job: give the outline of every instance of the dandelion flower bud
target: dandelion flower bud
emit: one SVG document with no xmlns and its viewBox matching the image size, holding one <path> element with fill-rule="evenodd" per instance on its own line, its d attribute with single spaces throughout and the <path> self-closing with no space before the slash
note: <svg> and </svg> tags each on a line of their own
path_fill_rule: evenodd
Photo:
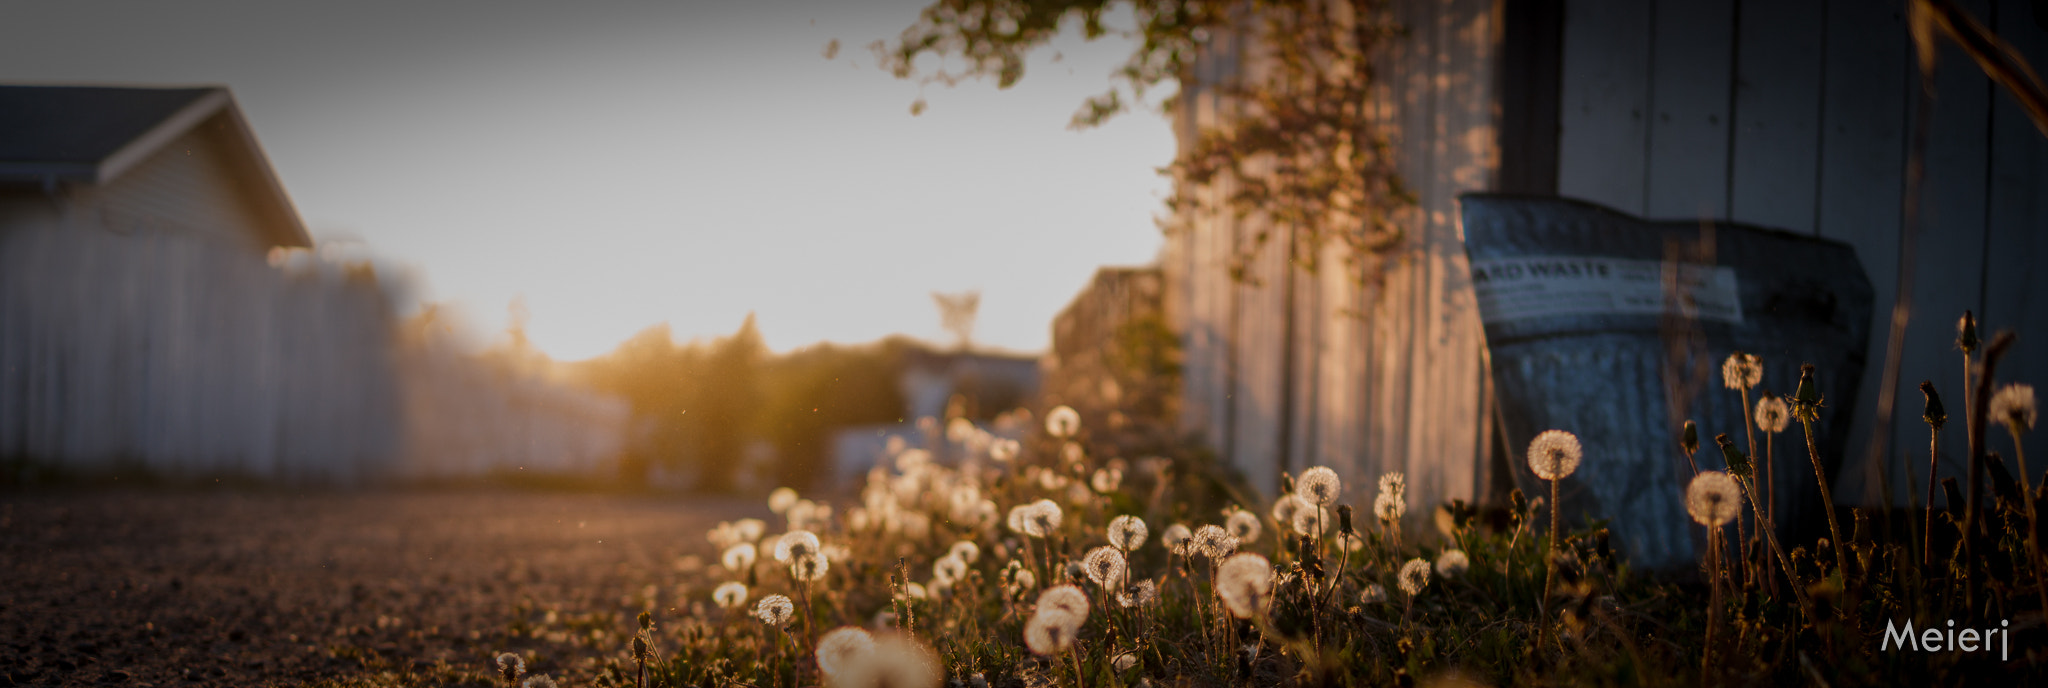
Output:
<svg viewBox="0 0 2048 688">
<path fill-rule="evenodd" d="M 1117 600 L 1120 606 L 1127 608 L 1137 607 L 1151 604 L 1157 598 L 1158 590 L 1157 585 L 1150 579 L 1138 581 L 1118 593 Z"/>
<path fill-rule="evenodd" d="M 794 489 L 787 487 L 780 487 L 771 492 L 768 499 L 768 505 L 774 513 L 781 514 L 785 512 L 799 500 L 798 494 Z"/>
<path fill-rule="evenodd" d="M 1122 515 L 1112 519 L 1107 529 L 1107 534 L 1110 544 L 1126 552 L 1134 551 L 1143 545 L 1149 534 L 1147 526 L 1141 519 L 1130 515 Z"/>
<path fill-rule="evenodd" d="M 1800 381 L 1792 400 L 1793 410 L 1797 417 L 1804 422 L 1814 422 L 1818 420 L 1818 411 L 1823 402 L 1814 379 L 1815 366 L 1811 364 L 1802 364 Z"/>
<path fill-rule="evenodd" d="M 794 558 L 791 563 L 791 573 L 798 580 L 802 582 L 812 582 L 822 579 L 829 569 L 829 559 L 821 552 Z"/>
<path fill-rule="evenodd" d="M 1699 439 L 1696 423 L 1689 419 L 1684 422 L 1680 440 L 1682 450 L 1690 457 L 1698 451 Z"/>
<path fill-rule="evenodd" d="M 1761 382 L 1762 366 L 1760 359 L 1753 355 L 1738 351 L 1730 354 L 1721 367 L 1725 387 L 1729 389 L 1752 389 Z"/>
<path fill-rule="evenodd" d="M 1382 603 L 1387 601 L 1387 591 L 1383 586 L 1377 583 L 1370 583 L 1360 592 L 1360 601 L 1364 604 L 1369 604 Z"/>
<path fill-rule="evenodd" d="M 1045 656 L 1057 655 L 1071 649 L 1082 621 L 1070 614 L 1055 612 L 1047 612 L 1042 609 L 1027 622 L 1024 634 L 1027 647 L 1034 653 Z"/>
<path fill-rule="evenodd" d="M 1300 498 L 1311 504 L 1322 507 L 1327 507 L 1337 501 L 1341 491 L 1341 482 L 1336 472 L 1328 467 L 1316 466 L 1307 470 L 1297 479 L 1294 493 Z"/>
<path fill-rule="evenodd" d="M 1691 481 L 1686 492 L 1686 509 L 1695 521 L 1710 528 L 1718 528 L 1738 517 L 1740 508 L 1740 492 L 1735 480 L 1725 473 L 1717 471 L 1703 471 Z"/>
<path fill-rule="evenodd" d="M 1270 513 L 1271 517 L 1284 528 L 1290 525 L 1293 521 L 1295 513 L 1307 506 L 1305 502 L 1291 492 L 1282 494 L 1276 501 Z"/>
<path fill-rule="evenodd" d="M 774 551 L 776 562 L 790 562 L 795 558 L 819 552 L 821 548 L 819 538 L 813 533 L 803 530 L 796 530 L 784 534 L 777 540 Z"/>
<path fill-rule="evenodd" d="M 1072 585 L 1061 585 L 1046 589 L 1037 599 L 1037 613 L 1043 614 L 1052 611 L 1073 616 L 1077 625 L 1086 619 L 1090 611 L 1088 596 L 1079 588 Z"/>
<path fill-rule="evenodd" d="M 636 661 L 643 662 L 647 660 L 649 655 L 649 647 L 644 637 L 637 635 L 633 637 L 631 644 L 631 650 L 632 656 Z"/>
<path fill-rule="evenodd" d="M 1919 387 L 1926 399 L 1926 403 L 1923 415 L 1923 420 L 1936 430 L 1941 429 L 1947 420 L 1946 412 L 1934 387 L 1930 381 L 1923 381 Z"/>
<path fill-rule="evenodd" d="M 1964 351 L 1966 356 L 1973 354 L 1980 342 L 1977 331 L 1976 322 L 1971 311 L 1967 310 L 1957 324 L 1957 346 Z"/>
<path fill-rule="evenodd" d="M 1404 593 L 1412 597 L 1420 594 L 1430 581 L 1432 567 L 1429 561 L 1419 558 L 1409 560 L 1403 565 L 1397 577 L 1399 585 Z"/>
<path fill-rule="evenodd" d="M 1547 430 L 1536 437 L 1529 446 L 1528 459 L 1532 470 L 1539 478 L 1555 481 L 1569 476 L 1575 471 L 1581 460 L 1582 449 L 1578 438 L 1571 433 L 1560 430 Z"/>
<path fill-rule="evenodd" d="M 778 627 L 786 625 L 793 615 L 794 607 L 790 599 L 784 595 L 772 594 L 760 599 L 755 607 L 755 617 L 765 624 Z"/>
<path fill-rule="evenodd" d="M 815 655 L 820 673 L 836 684 L 869 658 L 875 649 L 874 637 L 864 630 L 850 625 L 829 632 L 818 639 Z"/>
<path fill-rule="evenodd" d="M 2004 386 L 1991 398 L 1990 409 L 1990 418 L 2006 424 L 2015 433 L 2026 430 L 2031 430 L 2037 419 L 2036 397 L 2030 384 L 2013 383 Z"/>
<path fill-rule="evenodd" d="M 1078 431 L 1080 424 L 1080 415 L 1072 408 L 1065 405 L 1060 405 L 1049 411 L 1045 418 L 1045 426 L 1047 433 L 1057 438 L 1065 439 L 1074 436 Z"/>
<path fill-rule="evenodd" d="M 1773 394 L 1765 393 L 1756 406 L 1754 414 L 1756 423 L 1759 429 L 1767 433 L 1779 433 L 1785 430 L 1790 420 L 1790 408 L 1783 398 Z"/>
<path fill-rule="evenodd" d="M 1225 528 L 1231 536 L 1237 538 L 1240 543 L 1255 542 L 1261 534 L 1262 527 L 1259 519 L 1250 512 L 1235 508 L 1226 519 Z"/>
<path fill-rule="evenodd" d="M 1192 537 L 1192 550 L 1209 558 L 1213 561 L 1220 561 L 1235 552 L 1239 542 L 1220 527 L 1212 525 L 1205 525 L 1195 531 Z"/>
<path fill-rule="evenodd" d="M 1434 563 L 1434 569 L 1436 574 L 1447 579 L 1461 576 L 1467 572 L 1470 566 L 1470 562 L 1466 553 L 1460 549 L 1447 549 L 1439 554 Z"/>
<path fill-rule="evenodd" d="M 1752 468 L 1749 458 L 1740 449 L 1735 446 L 1725 433 L 1716 435 L 1715 439 L 1721 450 L 1728 467 L 1729 473 L 1736 476 L 1749 476 Z"/>
<path fill-rule="evenodd" d="M 744 584 L 737 582 L 727 582 L 715 589 L 713 595 L 714 602 L 720 607 L 727 610 L 736 609 L 745 603 L 748 592 Z"/>
<path fill-rule="evenodd" d="M 962 540 L 955 543 L 949 550 L 949 556 L 956 558 L 965 563 L 972 563 L 978 560 L 980 549 L 978 545 L 971 541 Z"/>
<path fill-rule="evenodd" d="M 1162 544 L 1173 554 L 1184 556 L 1189 555 L 1188 546 L 1193 537 L 1192 531 L 1184 524 L 1176 524 L 1169 525 L 1162 533 Z"/>
<path fill-rule="evenodd" d="M 757 558 L 758 552 L 755 545 L 743 542 L 735 545 L 725 550 L 721 557 L 721 563 L 728 571 L 741 572 L 748 570 L 753 566 Z"/>
<path fill-rule="evenodd" d="M 525 663 L 522 657 L 514 653 L 506 652 L 499 654 L 496 658 L 496 663 L 501 674 L 507 683 L 515 682 L 525 671 Z"/>
<path fill-rule="evenodd" d="M 1113 589 L 1122 586 L 1127 569 L 1127 561 L 1122 551 L 1112 546 L 1100 546 L 1090 551 L 1084 559 L 1083 564 L 1087 577 L 1098 586 Z"/>
<path fill-rule="evenodd" d="M 1263 610 L 1272 593 L 1274 580 L 1272 566 L 1265 557 L 1252 553 L 1241 553 L 1228 558 L 1218 569 L 1217 590 L 1231 613 L 1238 618 L 1251 618 Z"/>
<path fill-rule="evenodd" d="M 1355 532 L 1353 525 L 1353 511 L 1352 506 L 1348 505 L 1342 505 L 1338 508 L 1339 524 L 1339 533 L 1349 535 Z"/>
<path fill-rule="evenodd" d="M 1091 486 L 1097 493 L 1108 494 L 1116 491 L 1120 485 L 1123 475 L 1121 470 L 1112 467 L 1095 470 L 1091 478 Z"/>
</svg>

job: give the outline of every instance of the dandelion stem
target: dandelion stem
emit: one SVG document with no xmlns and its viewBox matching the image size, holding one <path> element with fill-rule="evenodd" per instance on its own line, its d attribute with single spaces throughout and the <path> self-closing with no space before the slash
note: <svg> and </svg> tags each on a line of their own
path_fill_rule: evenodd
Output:
<svg viewBox="0 0 2048 688">
<path fill-rule="evenodd" d="M 1941 428 L 1935 425 L 1931 428 L 1929 474 L 1923 543 L 1923 566 L 1930 567 L 1934 566 L 1934 549 L 1933 545 L 1935 497 L 1936 489 Z"/>
<path fill-rule="evenodd" d="M 1845 584 L 1849 575 L 1845 550 L 1849 544 L 1842 537 L 1839 527 L 1830 485 L 1817 450 L 1812 423 L 1807 417 L 1801 417 L 1801 421 L 1810 457 L 1816 473 L 1818 484 L 1823 500 L 1823 506 L 1831 534 L 1834 554 L 1837 561 L 1837 566 Z"/>
<path fill-rule="evenodd" d="M 2016 423 L 2009 421 L 2005 424 L 2012 437 L 2019 468 L 2019 477 L 2022 489 L 2021 495 L 2028 521 L 2027 540 L 2029 562 L 2035 570 L 2035 583 L 2044 609 L 2048 609 L 2048 581 L 2044 581 L 2038 542 L 2038 525 L 2034 503 L 2035 498 L 2026 461 L 2020 434 L 2020 428 Z"/>
<path fill-rule="evenodd" d="M 1747 443 L 1748 456 L 1756 457 L 1755 423 L 1748 392 L 1750 388 L 1746 385 L 1739 388 Z M 1745 552 L 1748 540 L 1744 528 L 1744 520 L 1739 513 L 1736 519 L 1737 530 L 1738 556 Z M 1746 581 L 1755 579 L 1754 573 L 1748 570 L 1748 561 L 1746 556 L 1741 556 L 1737 569 Z"/>
</svg>

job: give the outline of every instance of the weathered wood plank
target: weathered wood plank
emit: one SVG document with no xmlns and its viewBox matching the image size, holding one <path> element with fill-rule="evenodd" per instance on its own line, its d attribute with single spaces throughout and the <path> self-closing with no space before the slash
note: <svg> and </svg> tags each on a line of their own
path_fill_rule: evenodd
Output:
<svg viewBox="0 0 2048 688">
<path fill-rule="evenodd" d="M 2013 350 L 1999 366 L 2000 380 L 2027 383 L 2048 390 L 2048 267 L 2041 266 L 2041 258 L 2048 253 L 2048 141 L 2009 94 L 2000 91 L 1991 100 L 1991 151 L 1982 320 L 1992 328 L 2012 328 L 2020 335 Z M 1993 15 L 1996 31 L 2038 70 L 2048 67 L 2048 34 L 2036 23 L 2033 4 L 2019 0 L 1999 0 Z M 2031 467 L 2037 485 L 2048 461 L 2037 461 Z M 2007 447 L 2009 441 L 2001 437 L 1992 439 L 1992 447 Z"/>
<path fill-rule="evenodd" d="M 1823 54 L 1817 36 L 1826 36 L 1826 5 L 1819 0 L 1743 0 L 1738 11 L 1732 168 L 1733 174 L 1729 192 L 1732 220 L 1810 233 L 1815 229 L 1815 194 L 1818 166 Z"/>
<path fill-rule="evenodd" d="M 1650 77 L 1651 4 L 1635 0 L 1572 0 L 1565 6 L 1562 69 L 1558 187 L 1559 195 L 1587 200 L 1639 215 L 1644 212 L 1645 164 Z"/>
<path fill-rule="evenodd" d="M 1644 214 L 1657 218 L 1725 218 L 1728 214 L 1728 166 L 1730 149 L 1731 67 L 1735 12 L 1735 0 L 1659 0 L 1655 4 L 1651 66 L 1650 109 Z"/>
</svg>

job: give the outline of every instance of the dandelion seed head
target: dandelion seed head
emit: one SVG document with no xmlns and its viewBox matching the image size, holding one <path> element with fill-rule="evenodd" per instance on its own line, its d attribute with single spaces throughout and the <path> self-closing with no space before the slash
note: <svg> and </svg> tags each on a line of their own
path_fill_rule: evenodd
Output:
<svg viewBox="0 0 2048 688">
<path fill-rule="evenodd" d="M 1128 671 L 1137 664 L 1137 658 L 1135 653 L 1124 653 L 1115 657 L 1112 661 L 1112 666 L 1115 671 L 1119 673 Z"/>
<path fill-rule="evenodd" d="M 924 600 L 929 599 L 929 593 L 925 585 L 912 581 L 905 584 L 903 593 L 903 597 L 908 600 Z"/>
<path fill-rule="evenodd" d="M 1462 576 L 1469 570 L 1470 564 L 1468 555 L 1462 549 L 1447 549 L 1439 554 L 1434 563 L 1434 569 L 1437 575 L 1448 579 Z"/>
<path fill-rule="evenodd" d="M 871 656 L 875 648 L 874 637 L 863 629 L 847 626 L 832 630 L 818 639 L 815 655 L 820 673 L 835 682 L 844 677 L 849 678 L 852 671 Z"/>
<path fill-rule="evenodd" d="M 1048 499 L 1041 499 L 1029 505 L 1024 518 L 1024 534 L 1038 538 L 1045 538 L 1057 532 L 1064 514 L 1058 504 Z"/>
<path fill-rule="evenodd" d="M 965 443 L 975 434 L 977 430 L 972 421 L 962 417 L 955 417 L 948 421 L 946 432 L 948 440 L 957 443 Z"/>
<path fill-rule="evenodd" d="M 1573 474 L 1580 462 L 1582 455 L 1582 447 L 1577 437 L 1572 433 L 1561 430 L 1546 430 L 1532 441 L 1528 450 L 1528 461 L 1533 472 L 1540 478 L 1547 480 L 1560 480 Z"/>
<path fill-rule="evenodd" d="M 715 589 L 713 595 L 714 602 L 720 607 L 727 610 L 736 609 L 746 602 L 748 591 L 744 584 L 737 582 L 727 582 Z"/>
<path fill-rule="evenodd" d="M 967 569 L 966 562 L 955 556 L 949 555 L 938 560 L 933 565 L 934 579 L 947 584 L 954 582 L 965 576 Z"/>
<path fill-rule="evenodd" d="M 498 654 L 495 660 L 499 670 L 508 683 L 517 680 L 518 676 L 525 672 L 525 662 L 520 655 L 509 652 Z"/>
<path fill-rule="evenodd" d="M 1722 526 L 1739 516 L 1741 498 L 1739 487 L 1735 480 L 1726 473 L 1718 471 L 1703 471 L 1689 483 L 1686 493 L 1686 507 L 1688 512 L 1697 523 L 1712 528 Z"/>
<path fill-rule="evenodd" d="M 1158 588 L 1155 582 L 1149 579 L 1138 581 L 1119 592 L 1117 598 L 1119 605 L 1125 608 L 1130 608 L 1148 605 L 1157 600 Z"/>
<path fill-rule="evenodd" d="M 1405 493 L 1405 474 L 1401 472 L 1389 472 L 1382 475 L 1378 481 L 1379 493 L 1400 495 Z"/>
<path fill-rule="evenodd" d="M 557 684 L 551 677 L 544 675 L 536 675 L 527 678 L 520 684 L 521 688 L 557 688 Z"/>
<path fill-rule="evenodd" d="M 1213 525 L 1204 525 L 1194 532 L 1191 542 L 1191 549 L 1218 563 L 1236 551 L 1239 542 L 1221 527 Z"/>
<path fill-rule="evenodd" d="M 1411 597 L 1419 594 L 1429 584 L 1432 568 L 1431 563 L 1421 558 L 1414 558 L 1405 563 L 1400 570 L 1397 577 L 1399 585 L 1404 592 Z"/>
<path fill-rule="evenodd" d="M 1381 585 L 1377 583 L 1370 583 L 1360 592 L 1360 601 L 1364 604 L 1369 604 L 1382 603 L 1387 601 L 1387 590 Z"/>
<path fill-rule="evenodd" d="M 1291 526 L 1295 534 L 1319 537 L 1327 533 L 1333 525 L 1334 519 L 1327 509 L 1317 506 L 1311 506 L 1295 512 Z"/>
<path fill-rule="evenodd" d="M 737 572 L 744 571 L 752 567 L 757 560 L 758 552 L 755 544 L 742 542 L 726 549 L 721 556 L 721 563 L 727 570 Z"/>
<path fill-rule="evenodd" d="M 955 543 L 949 550 L 949 556 L 956 558 L 965 563 L 972 563 L 978 560 L 980 553 L 979 545 L 971 541 L 962 540 Z"/>
<path fill-rule="evenodd" d="M 1072 437 L 1078 432 L 1080 425 L 1080 417 L 1077 411 L 1067 405 L 1061 405 L 1049 410 L 1045 418 L 1045 430 L 1054 437 L 1064 439 Z"/>
<path fill-rule="evenodd" d="M 1233 509 L 1227 518 L 1224 527 L 1231 536 L 1237 538 L 1240 543 L 1255 542 L 1262 533 L 1262 525 L 1259 518 L 1250 512 L 1240 509 Z"/>
<path fill-rule="evenodd" d="M 1047 589 L 1041 593 L 1037 601 L 1037 611 L 1044 614 L 1047 610 L 1054 610 L 1075 616 L 1082 621 L 1089 615 L 1090 605 L 1087 594 L 1074 585 L 1059 585 Z"/>
<path fill-rule="evenodd" d="M 1757 356 L 1737 351 L 1724 360 L 1721 370 L 1725 387 L 1729 389 L 1750 389 L 1755 387 L 1761 382 L 1762 368 L 1761 360 Z"/>
<path fill-rule="evenodd" d="M 1272 565 L 1265 557 L 1252 553 L 1241 553 L 1230 557 L 1219 567 L 1217 575 L 1217 590 L 1231 613 L 1238 618 L 1251 618 L 1263 610 L 1272 593 L 1274 581 Z"/>
<path fill-rule="evenodd" d="M 1765 432 L 1774 434 L 1783 432 L 1789 424 L 1791 413 L 1789 405 L 1782 397 L 1771 395 L 1765 397 L 1758 402 L 1754 414 L 1756 423 L 1759 429 Z"/>
<path fill-rule="evenodd" d="M 1083 560 L 1084 569 L 1088 578 L 1097 585 L 1106 588 L 1115 588 L 1122 585 L 1127 569 L 1127 562 L 1123 551 L 1111 546 L 1100 546 L 1090 551 Z"/>
<path fill-rule="evenodd" d="M 2007 424 L 2019 430 L 2031 430 L 2037 419 L 2037 406 L 2034 391 L 2030 384 L 2012 383 L 2000 388 L 1990 402 L 1990 418 Z"/>
<path fill-rule="evenodd" d="M 1395 493 L 1381 492 L 1375 497 L 1374 512 L 1377 519 L 1383 522 L 1398 522 L 1405 513 L 1406 504 L 1404 498 Z"/>
<path fill-rule="evenodd" d="M 1080 626 L 1081 620 L 1070 614 L 1055 612 L 1048 613 L 1042 609 L 1026 623 L 1024 635 L 1027 647 L 1034 653 L 1045 656 L 1057 655 L 1071 649 Z"/>
<path fill-rule="evenodd" d="M 1098 469 L 1092 474 L 1090 485 L 1097 493 L 1106 494 L 1114 492 L 1120 487 L 1123 475 L 1121 470 L 1112 467 Z"/>
<path fill-rule="evenodd" d="M 1276 523 L 1284 527 L 1290 526 L 1296 513 L 1309 505 L 1293 493 L 1287 493 L 1281 495 L 1275 502 L 1269 514 Z"/>
<path fill-rule="evenodd" d="M 779 487 L 770 493 L 768 500 L 768 505 L 774 513 L 783 514 L 800 499 L 797 493 L 794 489 L 787 487 Z"/>
<path fill-rule="evenodd" d="M 779 562 L 791 562 L 794 558 L 819 552 L 821 548 L 820 541 L 816 534 L 805 530 L 793 530 L 781 536 L 776 542 L 774 552 L 775 559 Z"/>
<path fill-rule="evenodd" d="M 786 625 L 790 621 L 795 607 L 788 597 L 778 594 L 772 594 L 760 599 L 757 603 L 755 609 L 755 617 L 767 625 L 780 627 Z"/>
<path fill-rule="evenodd" d="M 1300 498 L 1310 504 L 1326 508 L 1335 503 L 1341 494 L 1341 481 L 1334 470 L 1324 466 L 1317 466 L 1308 469 L 1297 479 L 1295 493 Z"/>
<path fill-rule="evenodd" d="M 889 633 L 875 639 L 871 651 L 849 666 L 842 669 L 832 682 L 832 688 L 938 688 L 944 678 L 944 672 L 937 656 L 928 647 L 900 635 Z"/>
<path fill-rule="evenodd" d="M 1086 451 L 1078 442 L 1068 441 L 1062 444 L 1060 451 L 1060 456 L 1064 464 L 1070 465 L 1075 465 L 1081 463 L 1086 457 Z"/>
<path fill-rule="evenodd" d="M 998 462 L 1007 463 L 1015 459 L 1021 451 L 1021 443 L 1017 440 L 1006 438 L 996 438 L 990 442 L 988 449 L 989 457 Z"/>
<path fill-rule="evenodd" d="M 1162 532 L 1162 543 L 1171 553 L 1184 556 L 1189 554 L 1188 547 L 1193 536 L 1192 531 L 1184 524 L 1175 523 L 1169 526 Z"/>
<path fill-rule="evenodd" d="M 1107 530 L 1107 536 L 1111 545 L 1126 552 L 1134 551 L 1142 546 L 1148 537 L 1149 531 L 1144 521 L 1133 515 L 1120 515 L 1110 521 Z"/>
<path fill-rule="evenodd" d="M 829 569 L 830 559 L 821 552 L 793 558 L 790 565 L 791 574 L 798 580 L 804 582 L 814 582 L 823 578 Z"/>
</svg>

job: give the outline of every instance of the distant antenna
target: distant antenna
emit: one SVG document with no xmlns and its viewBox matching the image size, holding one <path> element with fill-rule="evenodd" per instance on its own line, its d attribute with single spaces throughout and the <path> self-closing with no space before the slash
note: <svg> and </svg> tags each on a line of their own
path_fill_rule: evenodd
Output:
<svg viewBox="0 0 2048 688">
<path fill-rule="evenodd" d="M 931 294 L 935 304 L 939 310 L 943 328 L 955 337 L 958 349 L 964 351 L 969 349 L 978 309 L 980 295 L 978 289 L 951 294 L 936 292 Z"/>
</svg>

